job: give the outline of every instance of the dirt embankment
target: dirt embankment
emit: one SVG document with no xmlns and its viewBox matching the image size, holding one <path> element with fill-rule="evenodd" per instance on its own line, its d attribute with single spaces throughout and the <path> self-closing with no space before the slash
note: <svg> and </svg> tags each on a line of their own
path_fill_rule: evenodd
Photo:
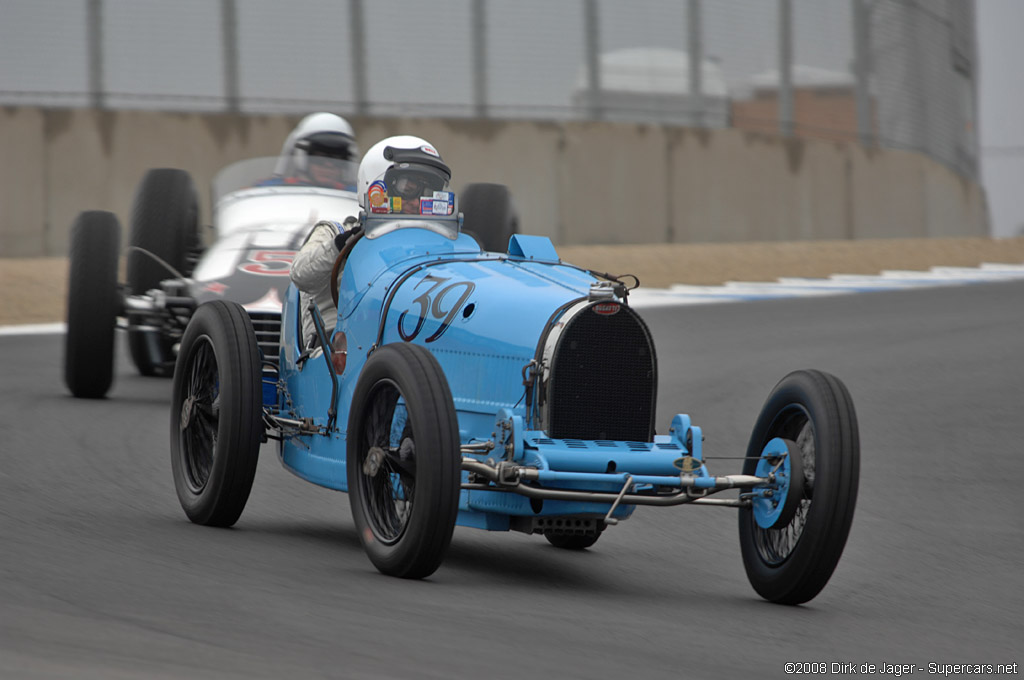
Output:
<svg viewBox="0 0 1024 680">
<path fill-rule="evenodd" d="M 727 281 L 772 281 L 785 276 L 808 277 L 826 277 L 832 274 L 877 274 L 884 270 L 926 270 L 934 266 L 976 266 L 986 262 L 1009 264 L 1024 264 L 1024 238 L 1004 239 L 958 238 L 954 239 L 837 241 L 781 243 L 703 244 L 666 244 L 607 246 L 560 246 L 557 251 L 563 260 L 599 271 L 615 274 L 634 273 L 640 278 L 644 287 L 662 288 L 675 284 L 719 285 Z M 56 322 L 64 320 L 68 264 L 66 258 L 32 258 L 28 259 L 0 259 L 0 325 Z"/>
<path fill-rule="evenodd" d="M 567 261 L 610 273 L 636 273 L 645 287 L 666 287 L 673 284 L 719 285 L 727 281 L 773 281 L 781 277 L 826 277 L 832 274 L 877 274 L 885 270 L 926 270 L 935 266 L 977 266 L 983 263 L 1024 264 L 1024 238 L 1006 239 L 957 238 L 918 240 L 815 241 L 786 243 L 694 244 L 661 244 L 626 246 L 565 246 L 558 248 L 560 256 Z"/>
</svg>

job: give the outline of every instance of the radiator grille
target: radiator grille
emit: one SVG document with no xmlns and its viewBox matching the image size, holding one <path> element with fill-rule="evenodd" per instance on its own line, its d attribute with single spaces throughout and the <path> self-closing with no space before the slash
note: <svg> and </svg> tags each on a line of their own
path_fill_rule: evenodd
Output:
<svg viewBox="0 0 1024 680">
<path fill-rule="evenodd" d="M 603 440 L 653 442 L 657 373 L 655 351 L 649 331 L 638 315 L 628 307 L 614 303 L 595 303 L 575 315 L 562 331 L 554 351 L 547 390 L 548 436 L 554 439 Z"/>
<path fill-rule="evenodd" d="M 279 361 L 281 313 L 255 312 L 248 312 L 255 332 L 258 345 L 263 354 L 264 359 L 275 363 Z"/>
</svg>

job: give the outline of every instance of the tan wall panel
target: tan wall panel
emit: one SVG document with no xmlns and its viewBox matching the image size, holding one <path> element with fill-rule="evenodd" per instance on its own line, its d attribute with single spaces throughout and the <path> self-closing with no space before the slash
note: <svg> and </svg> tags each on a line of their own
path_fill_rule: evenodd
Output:
<svg viewBox="0 0 1024 680">
<path fill-rule="evenodd" d="M 796 192 L 796 176 L 780 142 L 768 136 L 729 130 L 710 132 L 687 132 L 680 136 L 680 142 L 673 147 L 674 209 L 675 239 L 681 242 L 727 242 L 793 239 L 799 231 L 798 216 L 793 198 Z"/>
<path fill-rule="evenodd" d="M 40 109 L 0 107 L 0 257 L 37 255 L 44 252 L 49 229 L 46 220 L 46 158 L 44 154 L 45 119 Z"/>
<path fill-rule="evenodd" d="M 924 179 L 924 201 L 928 211 L 927 215 L 928 237 L 988 236 L 988 230 L 980 228 L 987 223 L 987 219 L 978 219 L 985 213 L 982 208 L 985 204 L 984 195 L 979 186 L 961 178 L 944 166 L 928 163 L 923 167 Z"/>
<path fill-rule="evenodd" d="M 650 126 L 604 123 L 583 123 L 566 126 L 565 142 L 560 167 L 559 199 L 561 221 L 565 225 L 560 240 L 566 243 L 656 243 L 665 241 L 669 221 L 666 191 L 667 141 L 664 129 Z"/>
<path fill-rule="evenodd" d="M 924 185 L 924 166 L 932 162 L 918 154 L 900 150 L 870 151 L 851 145 L 851 203 L 853 214 L 853 237 L 857 239 L 890 238 L 922 238 L 928 235 Z"/>
</svg>

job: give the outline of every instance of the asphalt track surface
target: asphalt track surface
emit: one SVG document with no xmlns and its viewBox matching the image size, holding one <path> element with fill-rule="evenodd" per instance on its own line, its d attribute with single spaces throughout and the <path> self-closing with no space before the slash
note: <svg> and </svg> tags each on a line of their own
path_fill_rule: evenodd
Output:
<svg viewBox="0 0 1024 680">
<path fill-rule="evenodd" d="M 674 412 L 688 412 L 706 433 L 705 455 L 741 455 L 757 412 L 773 385 L 790 370 L 809 366 L 834 373 L 848 384 L 858 411 L 863 454 L 858 506 L 845 554 L 825 591 L 807 605 L 787 608 L 759 600 L 742 568 L 734 510 L 715 508 L 642 508 L 585 552 L 560 551 L 539 537 L 458 528 L 447 560 L 430 580 L 409 582 L 378 575 L 364 555 L 353 529 L 347 498 L 292 477 L 265 447 L 248 507 L 233 530 L 190 525 L 173 494 L 168 449 L 169 380 L 139 378 L 121 357 L 110 398 L 93 402 L 68 397 L 61 380 L 62 336 L 0 336 L 3 406 L 0 417 L 0 678 L 541 678 L 784 677 L 786 662 L 914 664 L 916 676 L 928 675 L 928 664 L 1024 663 L 1024 515 L 1021 506 L 1024 465 L 1024 281 L 896 292 L 642 310 L 655 335 L 660 361 L 659 423 L 665 427 Z M 736 472 L 729 461 L 721 461 L 712 472 Z"/>
</svg>

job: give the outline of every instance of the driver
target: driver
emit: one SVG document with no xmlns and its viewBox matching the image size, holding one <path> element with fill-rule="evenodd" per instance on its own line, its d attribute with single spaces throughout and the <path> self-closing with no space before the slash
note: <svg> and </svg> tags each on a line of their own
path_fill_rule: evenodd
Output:
<svg viewBox="0 0 1024 680">
<path fill-rule="evenodd" d="M 358 176 L 359 205 L 367 213 L 435 214 L 452 214 L 455 198 L 447 191 L 450 172 L 433 145 L 421 138 L 405 135 L 386 138 L 369 149 L 359 165 Z M 356 217 L 349 217 L 344 222 L 322 221 L 315 224 L 306 240 L 293 259 L 290 272 L 291 280 L 301 292 L 300 297 L 304 346 L 310 350 L 318 341 L 313 320 L 306 310 L 311 300 L 315 300 L 329 338 L 334 330 L 338 311 L 334 304 L 330 289 L 330 277 L 335 261 L 348 240 L 361 231 Z"/>
<path fill-rule="evenodd" d="M 385 139 L 373 146 L 364 157 L 358 172 L 358 186 L 360 205 L 370 214 L 400 213 L 409 214 L 450 215 L 454 208 L 454 196 L 447 191 L 452 173 L 432 144 L 418 137 L 408 136 L 398 136 Z"/>
<path fill-rule="evenodd" d="M 359 156 L 353 128 L 346 120 L 332 113 L 319 112 L 308 115 L 296 126 L 285 141 L 275 168 L 273 177 L 260 183 L 262 185 L 304 185 L 351 191 L 355 188 L 351 172 L 355 159 Z"/>
</svg>

